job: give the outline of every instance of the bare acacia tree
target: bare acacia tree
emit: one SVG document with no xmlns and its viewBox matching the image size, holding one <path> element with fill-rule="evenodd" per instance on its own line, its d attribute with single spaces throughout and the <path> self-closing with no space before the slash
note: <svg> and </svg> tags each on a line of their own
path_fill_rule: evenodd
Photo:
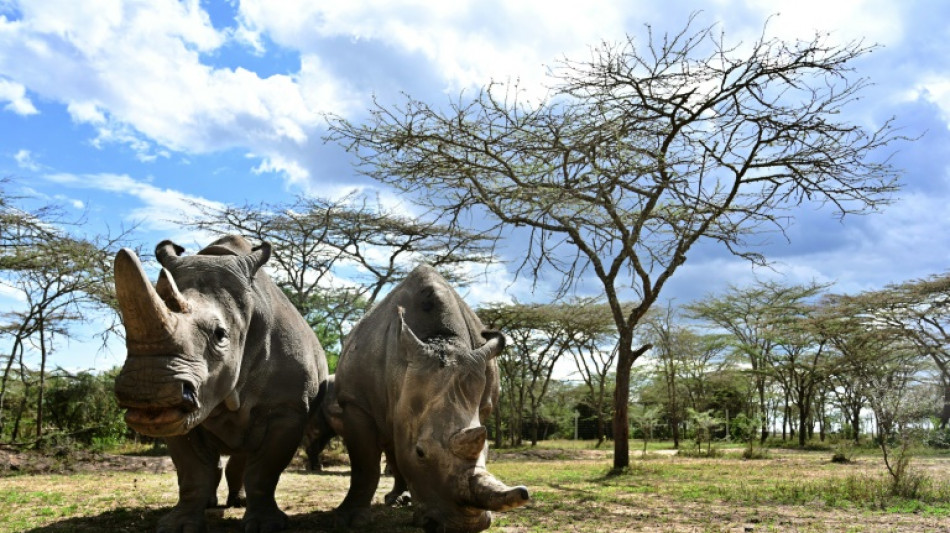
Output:
<svg viewBox="0 0 950 533">
<path fill-rule="evenodd" d="M 271 242 L 274 251 L 270 267 L 277 270 L 276 281 L 313 327 L 321 331 L 332 325 L 336 332 L 324 331 L 323 339 L 340 339 L 386 287 L 403 279 L 417 262 L 423 261 L 436 267 L 451 282 L 461 286 L 471 281 L 473 274 L 460 266 L 491 262 L 493 241 L 488 236 L 443 224 L 425 221 L 398 213 L 367 197 L 350 195 L 337 200 L 301 196 L 286 204 L 252 204 L 218 207 L 196 204 L 201 215 L 184 223 L 197 229 L 219 233 L 238 233 L 253 240 Z"/>
<path fill-rule="evenodd" d="M 628 403 L 631 365 L 646 349 L 635 347 L 633 331 L 701 237 L 751 261 L 765 261 L 748 247 L 747 237 L 767 229 L 784 230 L 792 207 L 809 202 L 830 203 L 840 214 L 865 212 L 885 204 L 897 187 L 897 173 L 886 159 L 877 162 L 870 157 L 899 137 L 889 121 L 873 131 L 843 120 L 845 109 L 869 83 L 851 76 L 851 63 L 872 50 L 858 42 L 832 46 L 820 35 L 809 41 L 787 42 L 764 35 L 746 46 L 727 45 L 715 25 L 695 29 L 695 15 L 681 32 L 627 39 L 594 47 L 588 60 L 561 60 L 551 71 L 552 86 L 548 97 L 528 103 L 518 85 L 492 83 L 470 98 L 463 96 L 443 109 L 408 97 L 404 103 L 391 106 L 376 103 L 362 125 L 331 116 L 329 138 L 354 153 L 360 172 L 414 195 L 417 202 L 442 211 L 452 220 L 469 211 L 486 212 L 497 225 L 528 229 L 520 272 L 537 278 L 558 272 L 563 294 L 595 278 L 601 285 L 618 330 L 618 367 L 614 402 L 615 470 L 629 466 Z M 620 305 L 625 299 L 639 302 L 632 310 Z"/>
</svg>

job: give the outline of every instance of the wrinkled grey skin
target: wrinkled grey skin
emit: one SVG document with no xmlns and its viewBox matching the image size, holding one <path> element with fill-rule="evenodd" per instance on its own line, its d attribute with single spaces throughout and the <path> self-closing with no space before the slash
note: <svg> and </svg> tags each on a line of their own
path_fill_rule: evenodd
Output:
<svg viewBox="0 0 950 533">
<path fill-rule="evenodd" d="M 165 439 L 178 474 L 179 500 L 171 512 L 159 520 L 158 532 L 201 531 L 205 529 L 205 508 L 216 505 L 216 490 L 221 476 L 220 455 L 230 455 L 226 475 L 229 487 L 228 506 L 245 504 L 242 483 L 246 491 L 246 510 L 243 522 L 245 532 L 277 531 L 286 528 L 287 518 L 274 501 L 274 491 L 280 475 L 291 460 L 304 433 L 311 407 L 318 404 L 320 387 L 328 376 L 326 357 L 314 333 L 272 280 L 260 269 L 271 253 L 268 243 L 253 249 L 242 237 L 230 236 L 219 239 L 193 256 L 181 256 L 183 249 L 167 240 L 157 245 L 156 256 L 163 268 L 153 288 L 133 251 L 122 249 L 115 258 L 116 293 L 126 332 L 128 356 L 114 387 L 119 404 L 126 409 L 126 423 L 140 433 Z"/>
<path fill-rule="evenodd" d="M 364 527 L 369 519 L 369 506 L 380 477 L 380 455 L 385 452 L 395 479 L 395 487 L 386 497 L 387 504 L 404 501 L 408 489 L 415 512 L 415 523 L 429 532 L 474 532 L 486 529 L 491 524 L 491 511 L 500 511 L 524 505 L 529 499 L 526 487 L 507 487 L 486 471 L 487 432 L 480 420 L 487 420 L 498 395 L 498 371 L 494 358 L 504 347 L 504 335 L 485 329 L 477 317 L 440 275 L 431 266 L 419 266 L 367 314 L 348 336 L 336 373 L 335 388 L 342 414 L 344 437 L 351 460 L 351 485 L 347 496 L 336 511 L 338 523 Z"/>
</svg>

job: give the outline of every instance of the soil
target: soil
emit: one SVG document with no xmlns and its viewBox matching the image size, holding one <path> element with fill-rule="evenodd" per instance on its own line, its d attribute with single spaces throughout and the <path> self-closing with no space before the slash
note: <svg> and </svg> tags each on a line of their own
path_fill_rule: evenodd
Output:
<svg viewBox="0 0 950 533">
<path fill-rule="evenodd" d="M 73 450 L 61 449 L 45 453 L 28 450 L 22 450 L 6 446 L 0 446 L 0 476 L 27 474 L 62 474 L 86 472 L 117 471 L 147 471 L 157 473 L 173 471 L 174 466 L 169 456 L 154 456 L 120 455 L 82 450 Z"/>
</svg>

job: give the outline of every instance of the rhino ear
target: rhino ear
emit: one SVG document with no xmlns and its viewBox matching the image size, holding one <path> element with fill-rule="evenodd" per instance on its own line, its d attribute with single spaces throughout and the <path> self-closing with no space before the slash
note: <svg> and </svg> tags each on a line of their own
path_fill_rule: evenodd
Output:
<svg viewBox="0 0 950 533">
<path fill-rule="evenodd" d="M 170 240 L 163 240 L 156 246 L 155 253 L 156 258 L 162 266 L 167 268 L 176 262 L 180 255 L 185 252 L 184 248 Z"/>
<path fill-rule="evenodd" d="M 483 425 L 478 427 L 463 429 L 452 435 L 449 440 L 449 447 L 453 454 L 460 458 L 470 460 L 476 460 L 482 455 L 487 437 L 487 428 Z"/>
<path fill-rule="evenodd" d="M 272 246 L 267 242 L 262 242 L 260 245 L 253 248 L 251 253 L 244 257 L 248 268 L 248 277 L 253 278 L 261 267 L 269 260 L 272 252 Z"/>
<path fill-rule="evenodd" d="M 398 315 L 400 331 L 400 345 L 405 352 L 409 355 L 410 359 L 417 355 L 422 355 L 426 353 L 426 344 L 418 338 L 406 323 L 404 317 L 405 309 L 402 307 L 398 307 Z"/>
</svg>

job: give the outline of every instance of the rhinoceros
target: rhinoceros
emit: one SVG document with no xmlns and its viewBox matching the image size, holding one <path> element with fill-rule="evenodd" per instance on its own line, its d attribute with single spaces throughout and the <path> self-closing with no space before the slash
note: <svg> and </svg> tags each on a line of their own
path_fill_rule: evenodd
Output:
<svg viewBox="0 0 950 533">
<path fill-rule="evenodd" d="M 380 478 L 380 453 L 385 452 L 395 479 L 394 488 L 384 499 L 388 503 L 404 501 L 403 492 L 408 489 L 414 511 L 414 523 L 429 532 L 474 532 L 486 529 L 491 524 L 491 511 L 501 511 L 524 505 L 530 498 L 525 486 L 507 487 L 486 470 L 487 431 L 481 420 L 487 420 L 498 397 L 497 356 L 505 346 L 504 334 L 486 329 L 474 313 L 436 270 L 426 264 L 416 268 L 359 322 L 348 336 L 335 375 L 335 390 L 342 413 L 342 428 L 351 463 L 351 484 L 345 499 L 335 511 L 340 525 L 363 526 L 369 521 L 369 507 Z"/>
<path fill-rule="evenodd" d="M 325 391 L 321 395 L 322 400 L 319 406 L 314 408 L 305 436 L 305 445 L 308 461 L 308 468 L 312 471 L 323 471 L 323 464 L 321 454 L 329 443 L 335 436 L 343 434 L 341 412 L 336 399 L 335 384 L 335 375 L 329 375 L 325 385 Z"/>
<path fill-rule="evenodd" d="M 196 531 L 205 529 L 205 508 L 217 504 L 215 493 L 221 477 L 220 457 L 227 454 L 228 505 L 247 505 L 242 525 L 245 532 L 276 531 L 286 527 L 287 517 L 277 506 L 274 495 L 279 477 L 291 460 L 303 436 L 311 409 L 319 403 L 321 386 L 328 376 L 326 357 L 313 331 L 273 281 L 261 269 L 271 254 L 267 242 L 253 249 L 243 237 L 226 235 L 192 256 L 182 256 L 183 249 L 170 241 L 160 242 L 154 253 L 162 267 L 156 286 L 151 285 L 135 252 L 122 248 L 114 259 L 116 294 L 126 332 L 127 358 L 114 387 L 127 424 L 141 434 L 164 438 L 178 473 L 179 503 L 158 522 L 158 532 Z"/>
</svg>

